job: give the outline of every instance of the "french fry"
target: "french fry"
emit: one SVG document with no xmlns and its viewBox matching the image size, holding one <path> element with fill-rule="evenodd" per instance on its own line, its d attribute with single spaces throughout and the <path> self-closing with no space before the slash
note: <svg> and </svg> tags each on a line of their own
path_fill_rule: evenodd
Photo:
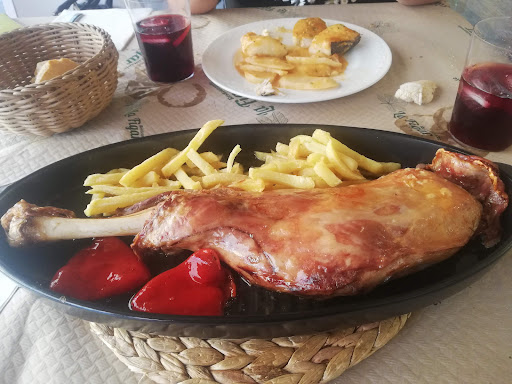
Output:
<svg viewBox="0 0 512 384">
<path fill-rule="evenodd" d="M 233 149 L 228 157 L 226 168 L 228 173 L 230 173 L 233 167 L 236 156 L 241 152 L 241 148 L 240 145 L 236 145 Z"/>
<path fill-rule="evenodd" d="M 151 186 L 155 184 L 159 185 L 158 184 L 161 178 L 159 174 L 158 173 L 154 171 L 150 171 L 145 175 L 141 178 L 135 181 L 132 185 L 134 187 L 147 187 Z"/>
<path fill-rule="evenodd" d="M 94 174 L 88 175 L 83 184 L 84 186 L 103 185 L 107 184 L 112 185 L 119 184 L 120 179 L 123 177 L 126 172 L 117 172 L 119 173 Z"/>
<path fill-rule="evenodd" d="M 163 167 L 162 170 L 163 175 L 168 178 L 173 174 L 186 162 L 187 158 L 187 153 L 191 148 L 197 151 L 200 146 L 213 131 L 225 122 L 222 120 L 213 120 L 207 122 L 196 134 L 193 138 L 189 143 L 185 149 L 180 152 Z"/>
<path fill-rule="evenodd" d="M 289 146 L 285 144 L 278 142 L 276 145 L 276 153 L 282 156 L 288 156 L 289 150 Z"/>
<path fill-rule="evenodd" d="M 306 160 L 294 159 L 292 160 L 277 160 L 267 164 L 268 165 L 272 165 L 275 167 L 276 171 L 283 173 L 293 173 L 301 169 L 306 166 Z"/>
<path fill-rule="evenodd" d="M 106 173 L 108 174 L 117 173 L 123 173 L 123 174 L 129 171 L 131 169 L 125 168 L 118 168 L 110 170 Z"/>
<path fill-rule="evenodd" d="M 249 178 L 256 179 L 260 178 L 266 181 L 279 184 L 293 188 L 302 189 L 311 189 L 315 187 L 315 183 L 311 178 L 302 176 L 291 175 L 273 171 L 255 168 L 251 168 L 249 171 Z"/>
<path fill-rule="evenodd" d="M 326 152 L 332 153 L 336 153 L 336 154 L 340 160 L 344 162 L 345 164 L 350 170 L 355 171 L 358 169 L 358 165 L 357 161 L 341 152 L 335 150 L 334 145 L 334 139 L 330 139 L 332 140 L 329 140 L 326 146 Z"/>
<path fill-rule="evenodd" d="M 212 152 L 202 152 L 204 153 L 200 153 L 200 154 L 203 159 L 211 164 L 218 163 L 216 162 L 221 162 L 221 156 L 218 155 Z"/>
<path fill-rule="evenodd" d="M 244 172 L 243 166 L 239 163 L 234 163 L 232 167 L 230 172 L 228 172 L 227 168 L 220 169 L 219 172 L 228 173 L 239 174 L 243 174 Z"/>
<path fill-rule="evenodd" d="M 210 163 L 211 166 L 216 169 L 219 170 L 222 168 L 225 168 L 227 165 L 228 164 L 220 161 L 218 161 L 216 162 Z"/>
<path fill-rule="evenodd" d="M 347 166 L 340 158 L 337 152 L 335 152 L 332 146 L 326 146 L 326 154 L 330 164 L 331 164 L 334 171 L 344 179 L 349 180 L 361 180 L 365 178 L 357 171 L 353 171 L 349 168 Z"/>
<path fill-rule="evenodd" d="M 312 140 L 313 141 L 305 142 L 302 144 L 305 149 L 310 153 L 314 153 L 325 154 L 326 152 L 326 146 L 317 142 Z"/>
<path fill-rule="evenodd" d="M 199 153 L 198 149 L 206 139 L 224 121 L 214 120 L 205 124 L 182 151 L 168 148 L 151 157 L 129 170 L 121 168 L 114 169 L 104 174 L 93 174 L 88 176 L 84 182 L 84 186 L 92 187 L 86 193 L 91 195 L 91 200 L 85 211 L 88 216 L 104 215 L 109 217 L 116 209 L 126 207 L 158 194 L 180 188 L 195 189 L 225 187 L 255 192 L 286 188 L 304 189 L 334 187 L 344 182 L 351 183 L 358 183 L 366 180 L 359 170 L 364 170 L 364 175 L 379 175 L 399 169 L 399 164 L 374 161 L 351 149 L 341 142 L 333 138 L 328 132 L 318 129 L 311 135 L 298 135 L 290 139 L 288 144 L 278 142 L 274 151 L 266 152 L 254 151 L 255 157 L 263 162 L 262 166 L 250 168 L 248 173 L 244 173 L 243 165 L 235 161 L 242 148 L 237 144 L 230 153 L 226 163 L 222 162 L 220 156 L 212 152 Z"/>
<path fill-rule="evenodd" d="M 362 169 L 364 169 L 375 175 L 380 175 L 391 172 L 400 168 L 400 164 L 396 163 L 381 163 L 374 160 L 370 159 L 346 146 L 346 145 L 335 139 L 328 132 L 318 129 L 313 132 L 312 138 L 324 144 L 327 144 L 329 140 L 332 140 L 332 144 L 335 150 L 344 154 L 354 159 Z"/>
<path fill-rule="evenodd" d="M 178 189 L 182 187 L 181 183 L 180 183 L 177 181 L 166 179 L 160 179 L 159 182 L 159 186 L 165 187 L 168 186 L 175 186 L 177 182 L 179 185 Z"/>
<path fill-rule="evenodd" d="M 175 178 L 182 184 L 183 188 L 188 189 L 198 190 L 202 189 L 201 183 L 198 181 L 193 180 L 190 176 L 185 173 L 181 167 L 174 172 Z"/>
<path fill-rule="evenodd" d="M 133 185 L 136 181 L 144 176 L 149 172 L 156 169 L 160 169 L 165 164 L 174 156 L 178 153 L 178 150 L 171 148 L 167 148 L 145 160 L 141 163 L 131 169 L 120 179 L 119 183 L 124 186 L 128 187 Z"/>
<path fill-rule="evenodd" d="M 132 205 L 156 195 L 160 192 L 150 191 L 132 194 L 128 194 L 109 197 L 105 197 L 101 199 L 96 199 L 91 201 L 87 206 L 84 212 L 86 216 L 90 217 L 103 214 L 111 214 L 115 212 L 118 208 L 124 208 Z"/>
<path fill-rule="evenodd" d="M 265 152 L 255 151 L 254 154 L 257 159 L 266 163 L 283 160 L 288 160 L 287 157 L 281 155 L 276 153 L 269 153 Z"/>
<path fill-rule="evenodd" d="M 156 195 L 157 194 L 167 192 L 173 190 L 179 189 L 182 185 L 178 182 L 174 182 L 174 185 L 165 186 L 149 187 L 138 187 L 140 188 L 132 187 L 124 187 L 104 185 L 97 185 L 92 188 L 85 193 L 87 194 L 97 194 L 101 193 L 114 196 L 141 193 L 154 191 Z"/>
<path fill-rule="evenodd" d="M 187 156 L 194 164 L 194 165 L 198 167 L 204 175 L 209 175 L 217 172 L 204 158 L 199 155 L 195 149 L 191 148 L 190 148 L 187 154 Z"/>
<path fill-rule="evenodd" d="M 208 189 L 214 187 L 218 185 L 226 186 L 231 184 L 237 182 L 247 179 L 246 175 L 237 174 L 233 173 L 217 173 L 208 175 L 202 177 L 202 183 L 203 187 Z"/>
<path fill-rule="evenodd" d="M 325 180 L 318 176 L 313 167 L 307 167 L 298 171 L 298 175 L 302 176 L 306 176 L 311 178 L 314 180 L 315 184 L 315 188 L 325 188 L 330 186 L 325 182 Z"/>
<path fill-rule="evenodd" d="M 316 174 L 326 182 L 330 187 L 334 187 L 342 183 L 342 182 L 329 168 L 323 161 L 316 163 L 313 168 Z"/>
<path fill-rule="evenodd" d="M 265 188 L 265 183 L 263 179 L 256 179 L 246 178 L 246 179 L 233 183 L 228 186 L 231 188 L 240 189 L 253 192 L 262 192 Z"/>
</svg>

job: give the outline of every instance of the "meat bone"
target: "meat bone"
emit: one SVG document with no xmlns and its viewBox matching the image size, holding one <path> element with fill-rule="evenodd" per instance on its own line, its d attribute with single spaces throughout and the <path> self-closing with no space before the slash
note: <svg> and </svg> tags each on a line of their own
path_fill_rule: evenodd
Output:
<svg viewBox="0 0 512 384">
<path fill-rule="evenodd" d="M 72 211 L 53 207 L 39 207 L 21 200 L 12 207 L 1 219 L 1 223 L 6 231 L 8 241 L 10 245 L 16 247 L 28 244 L 51 241 L 114 236 L 128 236 L 137 234 L 154 211 L 152 207 L 129 215 L 102 219 L 92 218 L 76 218 Z"/>
</svg>

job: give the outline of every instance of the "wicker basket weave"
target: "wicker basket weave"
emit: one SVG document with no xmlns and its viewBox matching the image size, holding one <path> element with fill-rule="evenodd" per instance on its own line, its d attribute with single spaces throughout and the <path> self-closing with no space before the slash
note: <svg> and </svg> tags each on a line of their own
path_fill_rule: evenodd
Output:
<svg viewBox="0 0 512 384">
<path fill-rule="evenodd" d="M 143 374 L 156 383 L 163 384 L 324 384 L 338 377 L 346 370 L 370 356 L 393 339 L 404 326 L 410 315 L 405 314 L 378 322 L 352 327 L 341 327 L 331 331 L 297 336 L 268 339 L 202 339 L 191 337 L 172 337 L 129 331 L 96 323 L 90 323 L 92 332 L 100 338 L 130 370 Z"/>
<path fill-rule="evenodd" d="M 110 102 L 117 86 L 117 71 L 118 53 L 108 33 L 94 26 L 76 23 L 55 23 L 18 29 L 0 36 L 0 130 L 18 134 L 33 134 L 46 136 L 67 131 L 80 126 L 100 113 Z M 42 61 L 60 58 L 67 58 L 81 64 L 73 70 L 53 79 L 36 84 L 31 83 L 37 63 Z"/>
</svg>

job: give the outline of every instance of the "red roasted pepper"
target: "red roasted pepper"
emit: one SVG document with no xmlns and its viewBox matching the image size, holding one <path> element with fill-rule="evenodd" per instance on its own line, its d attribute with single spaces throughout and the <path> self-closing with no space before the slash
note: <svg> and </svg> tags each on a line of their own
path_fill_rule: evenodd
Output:
<svg viewBox="0 0 512 384">
<path fill-rule="evenodd" d="M 55 274 L 49 287 L 54 291 L 80 300 L 96 300 L 121 294 L 136 289 L 148 281 L 151 277 L 149 270 L 127 245 L 119 239 L 114 237 L 95 239 L 92 245 L 80 251 L 72 257 L 70 261 Z"/>
<path fill-rule="evenodd" d="M 201 249 L 192 254 L 188 259 L 176 267 L 158 275 L 147 283 L 132 299 L 130 304 L 133 310 L 154 313 L 167 314 L 214 316 L 223 314 L 224 307 L 229 299 L 236 296 L 236 289 L 230 272 L 222 267 L 217 252 L 211 249 Z"/>
</svg>

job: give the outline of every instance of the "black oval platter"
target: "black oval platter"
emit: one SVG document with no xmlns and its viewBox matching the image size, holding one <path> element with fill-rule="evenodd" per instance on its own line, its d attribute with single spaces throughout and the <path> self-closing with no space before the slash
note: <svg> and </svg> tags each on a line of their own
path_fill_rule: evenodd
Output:
<svg viewBox="0 0 512 384">
<path fill-rule="evenodd" d="M 88 244 L 89 240 L 65 241 L 22 248 L 12 248 L 6 243 L 5 234 L 0 234 L 0 270 L 23 287 L 47 299 L 60 310 L 84 319 L 126 329 L 158 333 L 163 335 L 205 337 L 268 337 L 294 335 L 329 329 L 336 326 L 370 322 L 420 309 L 437 302 L 459 291 L 475 281 L 497 260 L 510 249 L 512 241 L 512 218 L 508 207 L 503 218 L 503 236 L 501 242 L 493 248 L 485 249 L 476 238 L 450 259 L 409 276 L 390 281 L 365 295 L 320 300 L 299 298 L 291 295 L 274 293 L 239 282 L 237 299 L 229 305 L 224 316 L 210 317 L 149 314 L 130 311 L 127 304 L 131 294 L 103 301 L 89 302 L 61 297 L 48 289 L 52 276 L 78 250 Z M 45 167 L 10 186 L 0 194 L 0 215 L 21 199 L 37 205 L 50 205 L 73 210 L 79 217 L 89 200 L 82 183 L 88 174 L 106 172 L 114 168 L 131 167 L 166 147 L 184 148 L 198 130 L 188 130 L 117 143 L 78 154 Z M 287 143 L 291 137 L 300 134 L 310 134 L 317 128 L 324 129 L 350 147 L 376 160 L 400 162 L 403 167 L 413 167 L 421 163 L 430 163 L 437 149 L 442 147 L 459 152 L 463 151 L 440 143 L 400 134 L 361 128 L 321 125 L 285 125 L 257 124 L 219 127 L 203 144 L 201 151 L 210 150 L 227 156 L 236 144 L 240 144 L 243 150 L 236 159 L 246 167 L 259 164 L 252 151 L 271 151 L 277 142 Z M 511 174 L 503 167 L 499 167 L 508 192 L 512 190 Z"/>
</svg>

